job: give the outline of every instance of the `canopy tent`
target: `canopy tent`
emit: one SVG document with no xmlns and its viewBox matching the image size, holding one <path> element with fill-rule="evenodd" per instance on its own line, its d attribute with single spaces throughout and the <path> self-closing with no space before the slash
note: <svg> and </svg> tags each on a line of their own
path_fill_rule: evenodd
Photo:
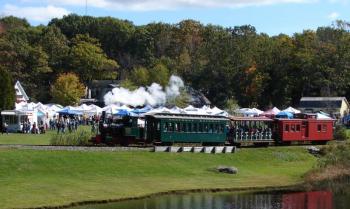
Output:
<svg viewBox="0 0 350 209">
<path fill-rule="evenodd" d="M 90 110 L 89 110 L 85 112 L 89 115 L 98 115 L 102 113 L 102 108 L 99 107 L 99 106 L 92 104 L 90 105 L 89 106 Z"/>
<path fill-rule="evenodd" d="M 62 106 L 55 104 L 50 104 L 45 106 L 47 106 L 47 109 L 48 111 L 57 112 L 63 109 Z"/>
<path fill-rule="evenodd" d="M 273 108 L 266 111 L 261 114 L 263 116 L 274 116 L 278 114 L 280 112 L 281 112 L 277 107 L 273 107 Z"/>
<path fill-rule="evenodd" d="M 131 111 L 133 113 L 138 115 L 139 114 L 143 114 L 148 112 L 152 110 L 153 108 L 150 106 L 148 105 L 142 108 L 138 108 Z"/>
<path fill-rule="evenodd" d="M 293 114 L 301 113 L 301 111 L 294 108 L 290 106 L 282 111 L 287 112 L 289 112 Z"/>
<path fill-rule="evenodd" d="M 332 118 L 326 115 L 319 113 L 317 113 L 316 116 L 317 119 L 332 119 Z"/>
<path fill-rule="evenodd" d="M 293 114 L 289 112 L 282 111 L 280 112 L 276 115 L 276 118 L 285 118 L 292 119 L 293 118 Z"/>
<path fill-rule="evenodd" d="M 61 110 L 56 113 L 59 113 L 61 115 L 82 115 L 82 112 L 71 108 L 72 107 L 67 106 L 69 107 L 66 107 Z"/>
<path fill-rule="evenodd" d="M 240 113 L 244 115 L 245 116 L 257 116 L 263 113 L 264 112 L 256 108 L 242 108 L 240 109 L 239 109 L 238 113 Z"/>
<path fill-rule="evenodd" d="M 225 111 L 220 109 L 215 106 L 214 108 L 210 108 L 206 110 L 207 113 L 211 115 L 227 116 L 230 115 Z"/>
<path fill-rule="evenodd" d="M 164 107 L 159 107 L 154 109 L 153 109 L 146 113 L 146 114 L 161 113 L 170 113 L 171 112 L 168 108 Z"/>
<path fill-rule="evenodd" d="M 186 113 L 184 110 L 176 106 L 172 108 L 171 107 L 170 112 L 173 113 L 178 114 L 182 114 Z"/>
<path fill-rule="evenodd" d="M 196 108 L 191 105 L 187 106 L 186 108 L 182 109 L 187 112 L 193 111 L 197 111 L 197 108 Z"/>
<path fill-rule="evenodd" d="M 121 110 L 117 110 L 119 111 L 114 115 L 123 116 L 130 115 L 130 112 L 128 110 L 122 109 Z"/>
<path fill-rule="evenodd" d="M 121 107 L 114 104 L 109 104 L 111 105 L 108 105 L 102 108 L 102 111 L 104 111 L 109 114 L 114 114 L 118 112 L 118 109 L 117 108 Z"/>
</svg>

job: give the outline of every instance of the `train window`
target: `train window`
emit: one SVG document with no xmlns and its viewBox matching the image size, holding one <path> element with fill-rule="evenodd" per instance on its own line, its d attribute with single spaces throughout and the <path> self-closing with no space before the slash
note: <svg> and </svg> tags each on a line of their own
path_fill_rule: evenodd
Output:
<svg viewBox="0 0 350 209">
<path fill-rule="evenodd" d="M 285 127 L 285 132 L 289 132 L 289 124 L 286 124 Z"/>
<path fill-rule="evenodd" d="M 291 126 L 291 131 L 294 132 L 295 132 L 295 125 L 293 123 Z"/>
<path fill-rule="evenodd" d="M 173 124 L 172 122 L 169 122 L 169 127 L 168 131 L 171 132 L 172 132 L 174 131 L 173 127 L 174 129 Z"/>
<path fill-rule="evenodd" d="M 177 132 L 181 132 L 181 123 L 177 123 L 176 126 L 176 130 Z"/>
<path fill-rule="evenodd" d="M 318 124 L 317 127 L 317 131 L 320 132 L 321 132 L 321 124 Z"/>
<path fill-rule="evenodd" d="M 322 132 L 326 132 L 327 130 L 327 125 L 326 124 L 322 124 Z"/>
<path fill-rule="evenodd" d="M 194 123 L 193 126 L 193 132 L 197 132 L 198 130 L 198 128 L 197 123 Z"/>
<path fill-rule="evenodd" d="M 192 124 L 190 122 L 188 125 L 188 132 L 192 132 L 193 131 L 192 128 Z"/>
<path fill-rule="evenodd" d="M 203 132 L 203 124 L 200 123 L 199 125 L 199 129 L 198 132 Z"/>
<path fill-rule="evenodd" d="M 220 125 L 220 133 L 224 133 L 224 125 L 222 125 L 224 124 Z"/>
<path fill-rule="evenodd" d="M 300 130 L 300 125 L 298 125 L 300 124 L 296 125 L 296 131 L 299 132 Z"/>
<path fill-rule="evenodd" d="M 204 127 L 204 132 L 209 132 L 209 128 L 208 124 L 205 124 Z"/>
<path fill-rule="evenodd" d="M 158 122 L 156 123 L 157 127 L 157 131 L 160 131 L 160 123 Z"/>
<path fill-rule="evenodd" d="M 209 128 L 209 132 L 212 133 L 215 131 L 212 129 L 214 129 L 214 125 L 212 124 L 210 124 Z"/>
<path fill-rule="evenodd" d="M 188 131 L 186 129 L 186 123 L 183 123 L 182 126 L 182 131 L 184 132 Z"/>
<path fill-rule="evenodd" d="M 215 127 L 215 132 L 218 133 L 219 133 L 219 124 L 216 124 Z"/>
<path fill-rule="evenodd" d="M 167 121 L 164 125 L 164 132 L 167 132 L 169 128 L 169 125 Z"/>
</svg>

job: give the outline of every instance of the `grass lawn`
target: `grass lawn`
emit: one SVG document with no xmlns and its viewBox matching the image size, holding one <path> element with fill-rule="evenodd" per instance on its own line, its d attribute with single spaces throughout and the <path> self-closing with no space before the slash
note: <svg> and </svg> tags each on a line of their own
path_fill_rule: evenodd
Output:
<svg viewBox="0 0 350 209">
<path fill-rule="evenodd" d="M 33 145 L 49 145 L 50 143 L 51 136 L 57 133 L 56 131 L 52 131 L 48 130 L 45 134 L 24 134 L 18 133 L 2 134 L 0 132 L 0 144 L 14 144 Z M 80 126 L 79 129 L 83 129 L 90 130 L 90 126 Z"/>
<path fill-rule="evenodd" d="M 159 192 L 165 192 L 171 190 L 214 188 L 238 188 L 276 186 L 283 186 L 301 183 L 303 174 L 312 168 L 317 160 L 301 147 L 271 147 L 269 148 L 241 149 L 237 154 L 230 154 L 178 153 L 128 152 L 89 152 L 67 151 L 45 151 L 10 149 L 0 148 L 0 208 L 13 208 L 61 205 L 79 201 L 89 200 L 114 199 L 139 196 Z M 218 173 L 212 170 L 219 165 L 236 166 L 239 170 L 239 174 L 235 175 Z"/>
</svg>

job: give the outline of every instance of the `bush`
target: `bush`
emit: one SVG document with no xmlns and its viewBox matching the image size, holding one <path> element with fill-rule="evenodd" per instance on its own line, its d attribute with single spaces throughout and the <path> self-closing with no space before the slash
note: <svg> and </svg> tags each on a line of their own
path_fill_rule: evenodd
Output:
<svg viewBox="0 0 350 209">
<path fill-rule="evenodd" d="M 82 130 L 78 130 L 77 132 L 67 133 L 62 133 L 52 136 L 50 143 L 52 145 L 61 145 L 80 146 L 84 146 L 91 145 L 90 140 L 92 136 L 91 132 L 90 131 Z"/>
<path fill-rule="evenodd" d="M 334 138 L 337 140 L 346 140 L 347 138 L 346 128 L 343 127 L 345 126 L 336 126 L 336 128 L 334 134 Z"/>
</svg>

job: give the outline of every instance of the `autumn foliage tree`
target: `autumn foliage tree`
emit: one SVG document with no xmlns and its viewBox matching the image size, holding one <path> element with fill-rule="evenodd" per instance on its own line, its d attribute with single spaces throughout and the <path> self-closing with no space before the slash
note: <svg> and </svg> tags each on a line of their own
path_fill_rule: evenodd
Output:
<svg viewBox="0 0 350 209">
<path fill-rule="evenodd" d="M 70 105 L 76 105 L 79 101 L 79 100 L 84 94 L 85 89 L 83 84 L 80 82 L 79 78 L 76 74 L 72 73 L 66 73 L 64 74 L 60 74 L 57 79 L 51 87 L 51 93 L 53 100 L 53 101 L 65 106 Z"/>
</svg>

